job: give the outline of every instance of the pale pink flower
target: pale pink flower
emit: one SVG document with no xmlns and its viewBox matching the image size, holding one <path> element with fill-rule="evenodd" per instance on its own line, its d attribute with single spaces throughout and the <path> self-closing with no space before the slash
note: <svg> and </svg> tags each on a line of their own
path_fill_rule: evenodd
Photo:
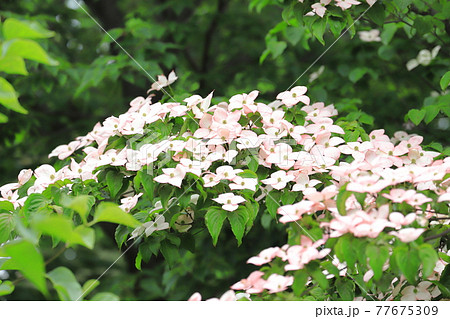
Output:
<svg viewBox="0 0 450 319">
<path fill-rule="evenodd" d="M 291 107 L 295 105 L 299 102 L 301 102 L 307 105 L 310 103 L 310 98 L 305 95 L 303 95 L 307 92 L 307 88 L 304 86 L 297 86 L 288 91 L 282 92 L 277 95 L 277 99 L 281 99 L 284 104 L 288 107 Z"/>
<path fill-rule="evenodd" d="M 286 290 L 289 285 L 290 287 L 293 283 L 294 277 L 292 276 L 284 276 L 276 274 L 271 274 L 264 285 L 264 289 L 268 289 L 270 294 L 280 292 Z"/>
<path fill-rule="evenodd" d="M 182 158 L 181 160 L 180 158 L 180 163 L 183 167 L 183 169 L 186 173 L 189 172 L 197 176 L 200 176 L 202 173 L 202 169 L 204 168 L 204 164 L 202 162 L 194 160 L 195 161 L 186 158 Z"/>
<path fill-rule="evenodd" d="M 160 175 L 154 178 L 154 182 L 155 181 L 159 183 L 168 183 L 174 186 L 181 188 L 181 184 L 186 174 L 186 171 L 183 165 L 179 164 L 174 168 L 166 168 L 162 169 L 164 173 L 163 175 Z"/>
<path fill-rule="evenodd" d="M 129 104 L 130 106 L 129 110 L 127 112 L 131 113 L 133 112 L 137 112 L 148 102 L 149 105 L 151 103 L 151 99 L 146 100 L 144 97 L 139 96 L 139 97 L 134 98 Z"/>
<path fill-rule="evenodd" d="M 202 297 L 200 293 L 196 292 L 187 300 L 190 301 L 201 301 L 202 299 Z"/>
<path fill-rule="evenodd" d="M 36 177 L 35 186 L 39 185 L 42 186 L 46 187 L 51 184 L 61 179 L 62 177 L 61 171 L 56 172 L 54 168 L 48 164 L 44 164 L 37 168 L 36 169 L 34 173 Z"/>
<path fill-rule="evenodd" d="M 425 230 L 426 229 L 418 228 L 404 228 L 398 231 L 392 231 L 388 233 L 392 235 L 393 235 L 400 239 L 403 242 L 408 242 L 415 241 Z"/>
<path fill-rule="evenodd" d="M 126 197 L 121 199 L 121 204 L 119 207 L 123 210 L 128 213 L 129 212 L 135 207 L 137 203 L 139 198 L 144 194 L 142 193 L 140 193 L 130 197 Z"/>
<path fill-rule="evenodd" d="M 416 191 L 414 190 L 395 189 L 391 189 L 389 194 L 382 194 L 382 196 L 391 200 L 392 202 L 399 203 L 412 200 L 415 195 L 416 195 Z"/>
<path fill-rule="evenodd" d="M 428 289 L 431 285 L 433 283 L 426 281 L 424 281 L 419 283 L 416 287 L 414 286 L 408 286 L 404 288 L 401 292 L 402 294 L 401 301 L 408 301 L 427 300 L 431 300 L 431 295 Z"/>
<path fill-rule="evenodd" d="M 449 201 L 450 201 L 450 192 L 446 192 L 448 193 L 445 193 L 439 196 L 438 201 L 438 202 Z"/>
<path fill-rule="evenodd" d="M 98 163 L 99 166 L 105 165 L 118 166 L 124 166 L 127 162 L 127 155 L 125 147 L 124 149 L 120 151 L 115 149 L 111 149 L 107 151 L 102 155 L 100 155 L 100 159 Z"/>
<path fill-rule="evenodd" d="M 18 193 L 17 189 L 16 191 L 7 190 L 9 191 L 1 191 L 2 198 L 0 198 L 0 201 L 8 201 L 13 204 L 14 208 L 17 208 L 22 205 L 20 202 Z"/>
<path fill-rule="evenodd" d="M 288 182 L 292 181 L 295 177 L 293 175 L 289 175 L 284 171 L 277 171 L 279 172 L 272 173 L 270 177 L 270 178 L 260 181 L 267 185 L 271 185 L 274 189 L 278 189 L 279 190 L 285 188 Z"/>
<path fill-rule="evenodd" d="M 282 206 L 277 209 L 277 213 L 281 215 L 280 221 L 281 223 L 294 222 L 302 217 L 303 214 L 312 212 L 314 208 L 315 204 L 314 202 L 307 200 L 303 200 L 293 205 L 286 205 Z"/>
<path fill-rule="evenodd" d="M 289 247 L 286 252 L 286 257 L 288 263 L 285 267 L 285 271 L 303 269 L 306 264 L 313 260 L 325 258 L 324 257 L 332 250 L 328 248 L 324 249 L 319 252 L 317 248 L 325 243 L 325 240 L 321 239 L 313 243 L 309 237 L 302 235 L 301 238 L 301 245 L 297 245 Z"/>
<path fill-rule="evenodd" d="M 271 247 L 263 250 L 256 256 L 252 257 L 251 258 L 247 260 L 247 263 L 253 264 L 259 266 L 271 262 L 274 258 L 278 256 L 281 250 L 279 247 Z"/>
<path fill-rule="evenodd" d="M 168 86 L 177 80 L 178 78 L 175 73 L 174 71 L 171 71 L 167 77 L 164 75 L 158 75 L 158 81 L 154 82 L 151 87 L 149 91 L 146 92 L 148 93 L 151 91 L 156 90 L 158 91 L 167 86 Z"/>
<path fill-rule="evenodd" d="M 217 175 L 213 173 L 209 173 L 202 177 L 204 182 L 204 187 L 212 187 L 220 183 L 220 179 Z"/>
<path fill-rule="evenodd" d="M 73 154 L 74 151 L 78 149 L 78 147 L 81 143 L 78 141 L 74 141 L 66 145 L 61 145 L 57 147 L 50 153 L 48 157 L 53 157 L 57 155 L 58 159 L 62 160 L 68 157 Z"/>
<path fill-rule="evenodd" d="M 266 280 L 262 279 L 264 272 L 259 271 L 255 271 L 250 274 L 248 278 L 244 279 L 241 280 L 230 287 L 231 289 L 236 290 L 244 290 L 249 293 L 261 293 L 264 289 L 264 287 L 263 287 L 266 282 Z"/>
<path fill-rule="evenodd" d="M 234 150 L 229 150 L 227 151 L 223 146 L 219 145 L 217 145 L 214 151 L 210 153 L 207 157 L 207 160 L 213 162 L 218 160 L 222 160 L 231 163 L 238 154 L 238 151 Z"/>
<path fill-rule="evenodd" d="M 126 135 L 143 134 L 144 132 L 143 128 L 146 123 L 144 119 L 143 119 L 138 116 L 135 117 L 135 118 L 130 121 L 126 122 L 126 123 L 120 131 L 121 135 Z"/>
<path fill-rule="evenodd" d="M 28 182 L 31 177 L 33 173 L 34 172 L 30 169 L 23 169 L 19 172 L 18 179 L 19 185 L 23 185 L 27 182 Z"/>
<path fill-rule="evenodd" d="M 306 194 L 309 193 L 315 192 L 317 190 L 313 187 L 321 183 L 319 180 L 313 179 L 310 180 L 308 175 L 306 174 L 300 173 L 295 179 L 296 184 L 292 187 L 292 191 L 300 191 Z"/>
<path fill-rule="evenodd" d="M 71 178 L 79 178 L 84 181 L 90 179 L 95 179 L 95 175 L 92 173 L 95 168 L 93 164 L 91 163 L 87 163 L 83 161 L 81 163 L 77 163 L 72 157 L 71 159 L 71 163 L 69 167 L 70 169 L 68 172 L 68 177 Z"/>
<path fill-rule="evenodd" d="M 396 229 L 400 229 L 402 227 L 400 226 L 405 226 L 410 224 L 415 221 L 417 215 L 415 213 L 411 213 L 407 215 L 406 216 L 399 212 L 392 212 L 389 216 L 389 220 L 394 224 Z"/>
<path fill-rule="evenodd" d="M 248 130 L 242 130 L 239 138 L 236 139 L 236 142 L 238 142 L 237 147 L 239 150 L 251 148 L 255 148 L 260 146 L 262 142 L 262 139 L 258 137 L 258 136 L 255 132 Z"/>
<path fill-rule="evenodd" d="M 221 166 L 216 169 L 216 174 L 219 179 L 233 180 L 237 175 L 235 175 L 244 171 L 240 169 L 235 169 L 231 166 L 225 165 L 226 166 Z"/>
<path fill-rule="evenodd" d="M 248 189 L 254 191 L 256 191 L 256 187 L 258 183 L 258 180 L 254 178 L 243 178 L 239 176 L 236 176 L 229 185 L 230 189 L 234 190 L 239 189 Z"/>
<path fill-rule="evenodd" d="M 356 5 L 360 4 L 360 2 L 355 0 L 335 0 L 336 2 L 336 6 L 339 6 L 343 10 L 349 9 L 352 5 Z"/>
<path fill-rule="evenodd" d="M 229 99 L 230 102 L 228 106 L 228 110 L 231 111 L 235 109 L 238 109 L 243 108 L 244 115 L 245 114 L 254 113 L 256 112 L 258 108 L 257 103 L 255 103 L 255 99 L 256 99 L 259 93 L 259 91 L 255 90 L 247 94 L 243 94 L 235 95 Z"/>
<path fill-rule="evenodd" d="M 227 193 L 223 194 L 220 194 L 218 198 L 212 199 L 218 203 L 222 204 L 222 208 L 225 210 L 230 211 L 234 211 L 238 208 L 239 204 L 245 202 L 245 200 L 242 196 L 236 195 L 232 193 Z"/>
<path fill-rule="evenodd" d="M 326 5 L 327 5 L 332 1 L 330 0 L 320 0 L 320 2 L 312 5 L 311 6 L 313 12 L 322 18 L 324 15 L 326 11 Z"/>
<path fill-rule="evenodd" d="M 261 120 L 266 127 L 279 127 L 281 119 L 282 120 L 283 119 L 285 112 L 281 110 L 278 110 L 274 111 L 270 114 L 265 114 L 262 116 L 262 120 Z"/>
<path fill-rule="evenodd" d="M 396 156 L 403 155 L 407 153 L 412 149 L 417 149 L 421 150 L 420 144 L 422 143 L 423 139 L 423 137 L 419 136 L 413 136 L 408 140 L 402 140 L 395 148 L 393 154 Z"/>
<path fill-rule="evenodd" d="M 366 42 L 381 42 L 380 31 L 376 29 L 372 29 L 374 30 L 364 31 L 359 31 L 358 34 L 361 41 Z"/>
</svg>

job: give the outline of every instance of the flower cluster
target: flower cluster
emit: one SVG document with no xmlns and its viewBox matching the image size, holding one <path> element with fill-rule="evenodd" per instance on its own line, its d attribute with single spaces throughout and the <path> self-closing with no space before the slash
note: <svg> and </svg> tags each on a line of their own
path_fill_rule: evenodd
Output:
<svg viewBox="0 0 450 319">
<path fill-rule="evenodd" d="M 312 11 L 308 12 L 307 15 L 317 15 L 322 18 L 325 14 L 327 10 L 327 6 L 332 4 L 338 7 L 344 10 L 350 9 L 352 6 L 361 4 L 361 2 L 356 0 L 334 0 L 333 3 L 332 2 L 332 0 L 319 0 L 321 1 L 315 3 L 311 5 Z M 370 6 L 374 5 L 377 1 L 378 0 L 366 0 L 367 4 Z M 303 0 L 297 0 L 302 3 L 305 1 Z"/>
<path fill-rule="evenodd" d="M 246 209 L 258 201 L 265 204 L 263 211 L 272 211 L 286 227 L 299 228 L 298 233 L 285 246 L 268 248 L 248 260 L 249 264 L 267 266 L 264 271 L 256 271 L 232 286 L 232 290 L 244 290 L 246 294 L 277 293 L 288 289 L 294 282 L 293 272 L 319 265 L 323 259 L 330 258 L 336 263 L 336 252 L 333 246 L 337 238 L 355 238 L 369 240 L 379 238 L 390 243 L 407 243 L 417 240 L 432 222 L 438 222 L 436 204 L 450 201 L 450 158 L 436 159 L 439 153 L 426 150 L 422 145 L 423 137 L 399 131 L 390 139 L 382 129 L 373 131 L 365 137 L 350 141 L 343 140 L 347 132 L 332 118 L 339 114 L 334 106 L 319 102 L 311 103 L 306 87 L 298 86 L 277 95 L 278 100 L 267 104 L 257 100 L 259 91 L 235 95 L 228 100 L 213 104 L 213 93 L 204 98 L 195 94 L 182 102 L 153 103 L 151 97 L 139 97 L 131 101 L 129 111 L 117 117 L 112 116 L 95 126 L 91 132 L 66 145 L 59 146 L 49 155 L 65 161 L 59 171 L 47 163 L 33 170 L 22 170 L 18 177 L 18 182 L 5 185 L 0 188 L 2 200 L 11 202 L 15 209 L 21 209 L 30 195 L 44 192 L 50 185 L 62 180 L 69 191 L 75 183 L 99 180 L 104 169 L 118 169 L 128 180 L 156 164 L 151 179 L 156 185 L 174 190 L 189 189 L 192 181 L 201 185 L 203 202 L 221 204 L 219 232 L 225 218 L 232 215 L 232 230 L 237 234 L 250 229 L 258 209 L 251 220 Z M 199 195 L 191 196 L 170 223 L 165 220 L 166 207 L 181 206 L 177 197 L 150 194 L 160 200 L 149 207 L 150 218 L 128 235 L 133 239 L 143 235 L 152 236 L 162 231 L 171 232 L 174 228 L 180 232 L 188 231 L 194 221 L 194 212 L 191 207 L 196 205 Z M 131 188 L 116 198 L 124 212 L 133 214 L 135 208 L 146 196 L 137 187 Z M 159 89 L 177 80 L 174 73 L 167 77 L 160 77 L 153 89 Z M 335 2 L 344 9 L 360 2 L 347 0 Z M 228 292 L 220 299 L 227 300 L 240 299 L 232 292 Z M 377 276 L 377 272 L 369 270 L 366 277 Z M 269 271 L 271 264 L 277 264 L 277 271 Z M 201 296 L 194 294 L 190 300 L 201 300 Z M 25 194 L 17 191 L 28 184 Z M 167 130 L 167 134 L 155 134 L 159 130 Z M 279 205 L 274 209 L 268 207 L 274 202 Z M 411 289 L 405 289 L 405 295 L 411 295 Z M 325 6 L 331 1 L 320 1 Z M 322 12 L 316 7 L 316 15 Z M 305 220 L 306 229 L 301 223 Z M 388 256 L 394 253 L 389 249 Z"/>
</svg>

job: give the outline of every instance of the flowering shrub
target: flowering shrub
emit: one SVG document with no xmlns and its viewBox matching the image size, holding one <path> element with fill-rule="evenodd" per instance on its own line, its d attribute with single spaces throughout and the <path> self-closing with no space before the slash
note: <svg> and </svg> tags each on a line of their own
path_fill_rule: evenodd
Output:
<svg viewBox="0 0 450 319">
<path fill-rule="evenodd" d="M 46 277 L 52 282 L 61 300 L 77 300 L 86 296 L 95 286 L 92 281 L 81 287 L 68 268 L 59 267 L 46 274 L 44 260 L 39 251 L 40 241 L 49 236 L 55 245 L 61 241 L 68 247 L 78 245 L 93 249 L 95 245 L 95 225 L 104 222 L 117 224 L 116 239 L 118 245 L 139 245 L 136 262 L 137 269 L 153 255 L 162 254 L 169 265 L 176 265 L 180 250 L 192 250 L 196 230 L 207 228 L 215 246 L 225 224 L 229 224 L 239 246 L 251 230 L 258 215 L 267 215 L 285 225 L 288 241 L 281 247 L 269 247 L 247 261 L 261 268 L 230 287 L 242 293 L 227 292 L 221 299 L 284 300 L 396 300 L 437 299 L 450 297 L 448 241 L 450 159 L 421 146 L 422 137 L 398 132 L 390 139 L 381 128 L 366 134 L 358 122 L 342 117 L 334 120 L 338 113 L 334 106 L 310 102 L 306 87 L 298 86 L 277 96 L 278 100 L 268 104 L 257 101 L 258 91 L 232 96 L 230 100 L 213 103 L 213 93 L 204 98 L 194 94 L 181 102 L 169 101 L 152 103 L 152 97 L 134 99 L 129 110 L 118 117 L 112 116 L 94 126 L 92 131 L 68 144 L 57 147 L 49 156 L 59 158 L 54 166 L 45 164 L 35 169 L 20 171 L 18 182 L 2 186 L 0 206 L 0 263 L 1 269 L 18 270 L 44 294 L 48 294 Z M 161 77 L 152 88 L 160 89 L 176 80 L 174 72 L 169 78 Z M 12 282 L 6 281 L 1 284 L 3 295 L 15 290 Z M 201 296 L 196 292 L 190 300 L 200 300 Z M 95 295 L 92 299 L 111 298 Z"/>
</svg>

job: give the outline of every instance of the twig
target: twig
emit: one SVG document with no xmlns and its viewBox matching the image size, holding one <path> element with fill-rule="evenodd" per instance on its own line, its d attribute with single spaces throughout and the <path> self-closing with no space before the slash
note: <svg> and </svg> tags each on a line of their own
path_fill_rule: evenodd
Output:
<svg viewBox="0 0 450 319">
<path fill-rule="evenodd" d="M 447 230 L 439 234 L 431 236 L 425 238 L 424 241 L 427 241 L 432 240 L 437 238 L 442 237 L 450 233 L 450 229 L 447 229 Z"/>
</svg>

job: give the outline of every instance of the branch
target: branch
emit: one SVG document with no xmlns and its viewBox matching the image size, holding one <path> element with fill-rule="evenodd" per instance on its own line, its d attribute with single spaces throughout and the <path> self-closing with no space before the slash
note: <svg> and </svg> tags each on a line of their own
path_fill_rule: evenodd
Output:
<svg viewBox="0 0 450 319">
<path fill-rule="evenodd" d="M 442 237 L 448 234 L 450 234 L 450 229 L 447 229 L 447 230 L 439 234 L 431 236 L 425 238 L 424 241 L 427 241 Z"/>
<path fill-rule="evenodd" d="M 205 34 L 205 37 L 203 49 L 200 70 L 203 76 L 208 69 L 210 58 L 210 48 L 213 37 L 218 24 L 219 17 L 225 10 L 228 3 L 224 0 L 218 0 L 217 6 L 217 10 L 213 17 L 208 29 Z M 201 78 L 200 84 L 200 88 L 203 88 L 205 80 Z"/>
</svg>

